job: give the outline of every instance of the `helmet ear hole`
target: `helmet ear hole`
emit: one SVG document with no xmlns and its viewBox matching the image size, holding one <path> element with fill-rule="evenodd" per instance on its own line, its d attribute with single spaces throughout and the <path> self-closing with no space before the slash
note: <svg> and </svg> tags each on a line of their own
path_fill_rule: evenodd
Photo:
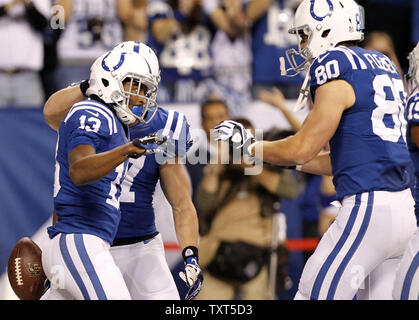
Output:
<svg viewBox="0 0 419 320">
<path fill-rule="evenodd" d="M 326 38 L 329 34 L 330 33 L 330 29 L 323 31 L 321 36 L 322 38 Z"/>
<path fill-rule="evenodd" d="M 102 78 L 101 80 L 104 86 L 104 87 L 108 87 L 109 85 L 109 81 L 106 79 Z"/>
</svg>

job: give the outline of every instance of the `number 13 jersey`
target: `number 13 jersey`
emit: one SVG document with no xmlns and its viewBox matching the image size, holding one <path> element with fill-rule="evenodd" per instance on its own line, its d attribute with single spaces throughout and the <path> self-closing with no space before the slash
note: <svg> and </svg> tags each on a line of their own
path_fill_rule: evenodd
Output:
<svg viewBox="0 0 419 320">
<path fill-rule="evenodd" d="M 408 188 L 412 184 L 408 166 L 412 166 L 406 145 L 406 122 L 403 115 L 406 102 L 403 84 L 399 73 L 393 62 L 385 55 L 373 50 L 367 50 L 357 47 L 347 47 L 339 46 L 327 51 L 315 59 L 310 68 L 310 87 L 313 100 L 317 88 L 324 83 L 335 80 L 344 80 L 352 86 L 356 97 L 355 104 L 350 108 L 344 111 L 338 127 L 330 142 L 330 156 L 332 165 L 333 179 L 338 199 L 342 199 L 346 196 L 373 190 L 398 191 Z"/>
</svg>

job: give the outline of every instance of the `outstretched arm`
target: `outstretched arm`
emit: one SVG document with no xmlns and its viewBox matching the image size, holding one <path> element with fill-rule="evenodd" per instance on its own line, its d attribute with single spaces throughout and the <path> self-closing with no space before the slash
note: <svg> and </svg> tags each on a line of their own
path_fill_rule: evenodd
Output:
<svg viewBox="0 0 419 320">
<path fill-rule="evenodd" d="M 267 162 L 283 166 L 302 165 L 315 158 L 332 137 L 338 126 L 343 112 L 354 104 L 355 100 L 355 94 L 351 85 L 343 80 L 334 80 L 320 86 L 316 92 L 315 102 L 313 108 L 308 115 L 301 128 L 296 134 L 280 140 L 270 142 L 264 141 L 256 144 L 262 144 L 263 152 L 263 160 Z M 251 150 L 254 154 L 255 147 Z M 336 96 L 335 92 L 341 92 Z"/>
</svg>

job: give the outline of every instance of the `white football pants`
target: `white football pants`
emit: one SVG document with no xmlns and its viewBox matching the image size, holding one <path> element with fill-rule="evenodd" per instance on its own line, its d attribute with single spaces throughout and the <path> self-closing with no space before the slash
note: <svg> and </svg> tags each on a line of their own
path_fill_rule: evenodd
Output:
<svg viewBox="0 0 419 320">
<path fill-rule="evenodd" d="M 357 299 L 392 299 L 392 290 L 397 266 L 410 239 L 416 228 L 416 218 L 414 214 L 414 202 L 410 190 L 407 189 L 399 192 L 373 191 L 346 197 L 342 200 L 342 205 L 335 221 L 329 228 L 322 238 L 313 254 L 308 260 L 304 268 L 299 284 L 299 289 L 295 299 L 353 299 L 359 289 L 369 289 L 369 292 L 363 292 Z M 374 292 L 379 292 L 379 296 L 374 297 Z"/>
<path fill-rule="evenodd" d="M 133 244 L 110 247 L 110 251 L 116 263 L 123 275 L 126 284 L 133 300 L 180 300 L 178 291 L 165 257 L 164 247 L 161 234 L 157 234 L 154 238 Z"/>
<path fill-rule="evenodd" d="M 419 227 L 411 239 L 405 251 L 396 274 L 396 277 L 393 292 L 393 298 L 396 300 L 419 300 Z"/>
<path fill-rule="evenodd" d="M 45 273 L 51 283 L 51 287 L 47 291 L 41 298 L 41 300 L 59 300 L 63 299 L 90 300 L 115 300 L 113 299 L 127 300 L 131 299 L 129 292 L 119 269 L 116 265 L 109 250 L 110 246 L 108 243 L 96 236 L 88 234 L 59 234 L 45 244 L 42 256 L 42 262 Z"/>
</svg>

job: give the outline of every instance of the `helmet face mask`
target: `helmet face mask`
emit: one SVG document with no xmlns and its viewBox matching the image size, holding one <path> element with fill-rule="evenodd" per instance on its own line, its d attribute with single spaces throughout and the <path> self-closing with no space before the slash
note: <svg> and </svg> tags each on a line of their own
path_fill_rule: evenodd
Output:
<svg viewBox="0 0 419 320">
<path fill-rule="evenodd" d="M 414 93 L 415 91 L 419 90 L 419 41 L 418 43 L 414 49 L 408 54 L 409 66 L 408 71 L 405 77 L 407 85 L 407 94 L 410 95 Z"/>
</svg>

